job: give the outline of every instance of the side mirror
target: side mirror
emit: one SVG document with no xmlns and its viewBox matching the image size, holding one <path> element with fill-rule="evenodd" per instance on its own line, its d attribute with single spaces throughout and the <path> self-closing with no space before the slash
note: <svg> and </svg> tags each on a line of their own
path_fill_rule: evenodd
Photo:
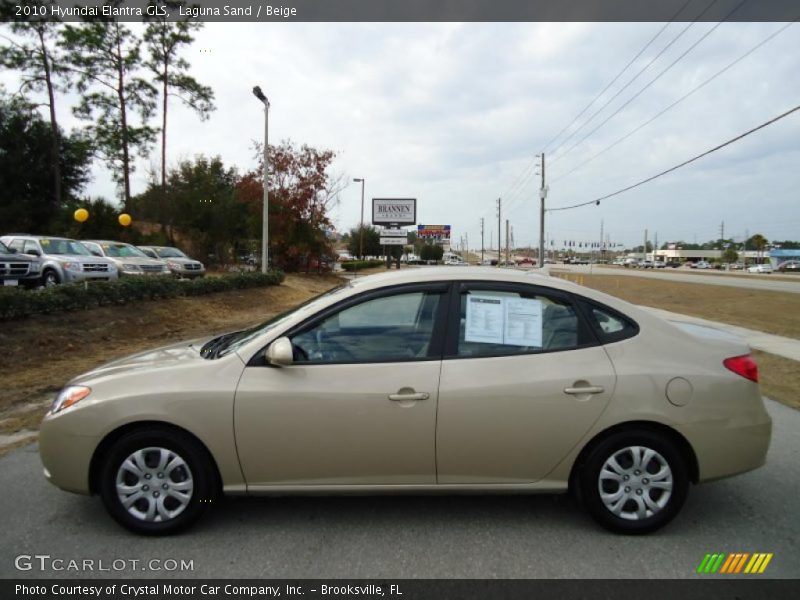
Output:
<svg viewBox="0 0 800 600">
<path fill-rule="evenodd" d="M 276 366 L 288 366 L 293 364 L 293 347 L 291 341 L 285 337 L 281 337 L 271 343 L 265 351 L 265 356 L 267 363 Z"/>
<path fill-rule="evenodd" d="M 40 257 L 41 255 L 40 251 L 37 249 L 33 248 L 24 253 L 35 256 Z"/>
</svg>

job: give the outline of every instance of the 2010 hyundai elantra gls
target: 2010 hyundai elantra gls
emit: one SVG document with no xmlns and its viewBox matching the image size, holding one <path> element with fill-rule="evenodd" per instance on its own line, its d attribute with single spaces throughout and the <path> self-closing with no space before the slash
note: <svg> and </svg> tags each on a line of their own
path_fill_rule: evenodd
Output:
<svg viewBox="0 0 800 600">
<path fill-rule="evenodd" d="M 716 329 L 666 321 L 619 299 L 551 277 L 501 269 L 417 269 L 357 279 L 251 329 L 165 347 L 119 360 L 75 378 L 58 394 L 40 429 L 40 450 L 46 478 L 63 490 L 100 495 L 111 516 L 133 532 L 170 533 L 194 523 L 218 494 L 239 495 L 367 493 L 429 493 L 576 492 L 593 518 L 615 532 L 644 533 L 664 525 L 680 511 L 691 483 L 719 479 L 763 466 L 771 437 L 771 422 L 759 393 L 757 368 L 745 343 Z"/>
</svg>

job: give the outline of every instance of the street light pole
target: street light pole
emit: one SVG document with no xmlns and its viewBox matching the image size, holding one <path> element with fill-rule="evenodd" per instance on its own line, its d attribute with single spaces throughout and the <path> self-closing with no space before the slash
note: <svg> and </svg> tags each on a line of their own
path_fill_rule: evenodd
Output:
<svg viewBox="0 0 800 600">
<path fill-rule="evenodd" d="M 359 258 L 363 260 L 363 247 L 364 225 L 364 194 L 365 178 L 354 178 L 353 181 L 361 183 L 361 212 L 360 225 Z"/>
<path fill-rule="evenodd" d="M 265 118 L 264 143 L 263 156 L 263 195 L 262 218 L 262 250 L 261 254 L 262 262 L 262 273 L 267 273 L 269 259 L 268 252 L 268 191 L 269 175 L 268 152 L 268 123 L 270 103 L 259 86 L 255 86 L 252 91 L 256 98 L 264 104 Z"/>
</svg>

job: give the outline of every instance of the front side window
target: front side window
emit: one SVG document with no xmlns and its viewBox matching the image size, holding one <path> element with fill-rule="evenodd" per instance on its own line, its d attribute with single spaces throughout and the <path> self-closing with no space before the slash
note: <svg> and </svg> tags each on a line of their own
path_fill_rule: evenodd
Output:
<svg viewBox="0 0 800 600">
<path fill-rule="evenodd" d="M 459 336 L 456 354 L 460 357 L 498 356 L 570 349 L 579 347 L 579 318 L 571 304 L 561 300 L 531 291 L 477 289 L 462 292 L 460 300 Z"/>
<path fill-rule="evenodd" d="M 292 337 L 296 363 L 362 363 L 419 360 L 428 358 L 434 326 L 442 294 L 438 293 L 419 291 L 398 294 L 371 299 L 339 311 Z"/>
<path fill-rule="evenodd" d="M 27 254 L 39 253 L 39 249 L 35 241 L 31 240 L 25 240 L 23 248 L 22 253 Z"/>
</svg>

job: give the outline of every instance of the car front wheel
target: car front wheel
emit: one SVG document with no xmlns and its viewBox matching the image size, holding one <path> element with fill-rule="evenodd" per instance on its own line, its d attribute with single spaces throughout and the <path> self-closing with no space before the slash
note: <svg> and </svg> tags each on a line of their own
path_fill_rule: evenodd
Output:
<svg viewBox="0 0 800 600">
<path fill-rule="evenodd" d="M 581 496 L 588 511 L 601 525 L 615 532 L 629 534 L 639 534 L 651 532 L 663 526 L 675 517 L 682 507 L 688 492 L 689 479 L 685 461 L 677 447 L 667 436 L 651 431 L 616 432 L 591 450 L 579 474 Z"/>
<path fill-rule="evenodd" d="M 100 474 L 99 490 L 106 509 L 116 521 L 133 532 L 153 535 L 173 533 L 191 526 L 202 515 L 216 496 L 217 487 L 214 467 L 206 450 L 191 437 L 178 431 L 154 429 L 134 431 L 123 436 L 112 445 Z"/>
</svg>

